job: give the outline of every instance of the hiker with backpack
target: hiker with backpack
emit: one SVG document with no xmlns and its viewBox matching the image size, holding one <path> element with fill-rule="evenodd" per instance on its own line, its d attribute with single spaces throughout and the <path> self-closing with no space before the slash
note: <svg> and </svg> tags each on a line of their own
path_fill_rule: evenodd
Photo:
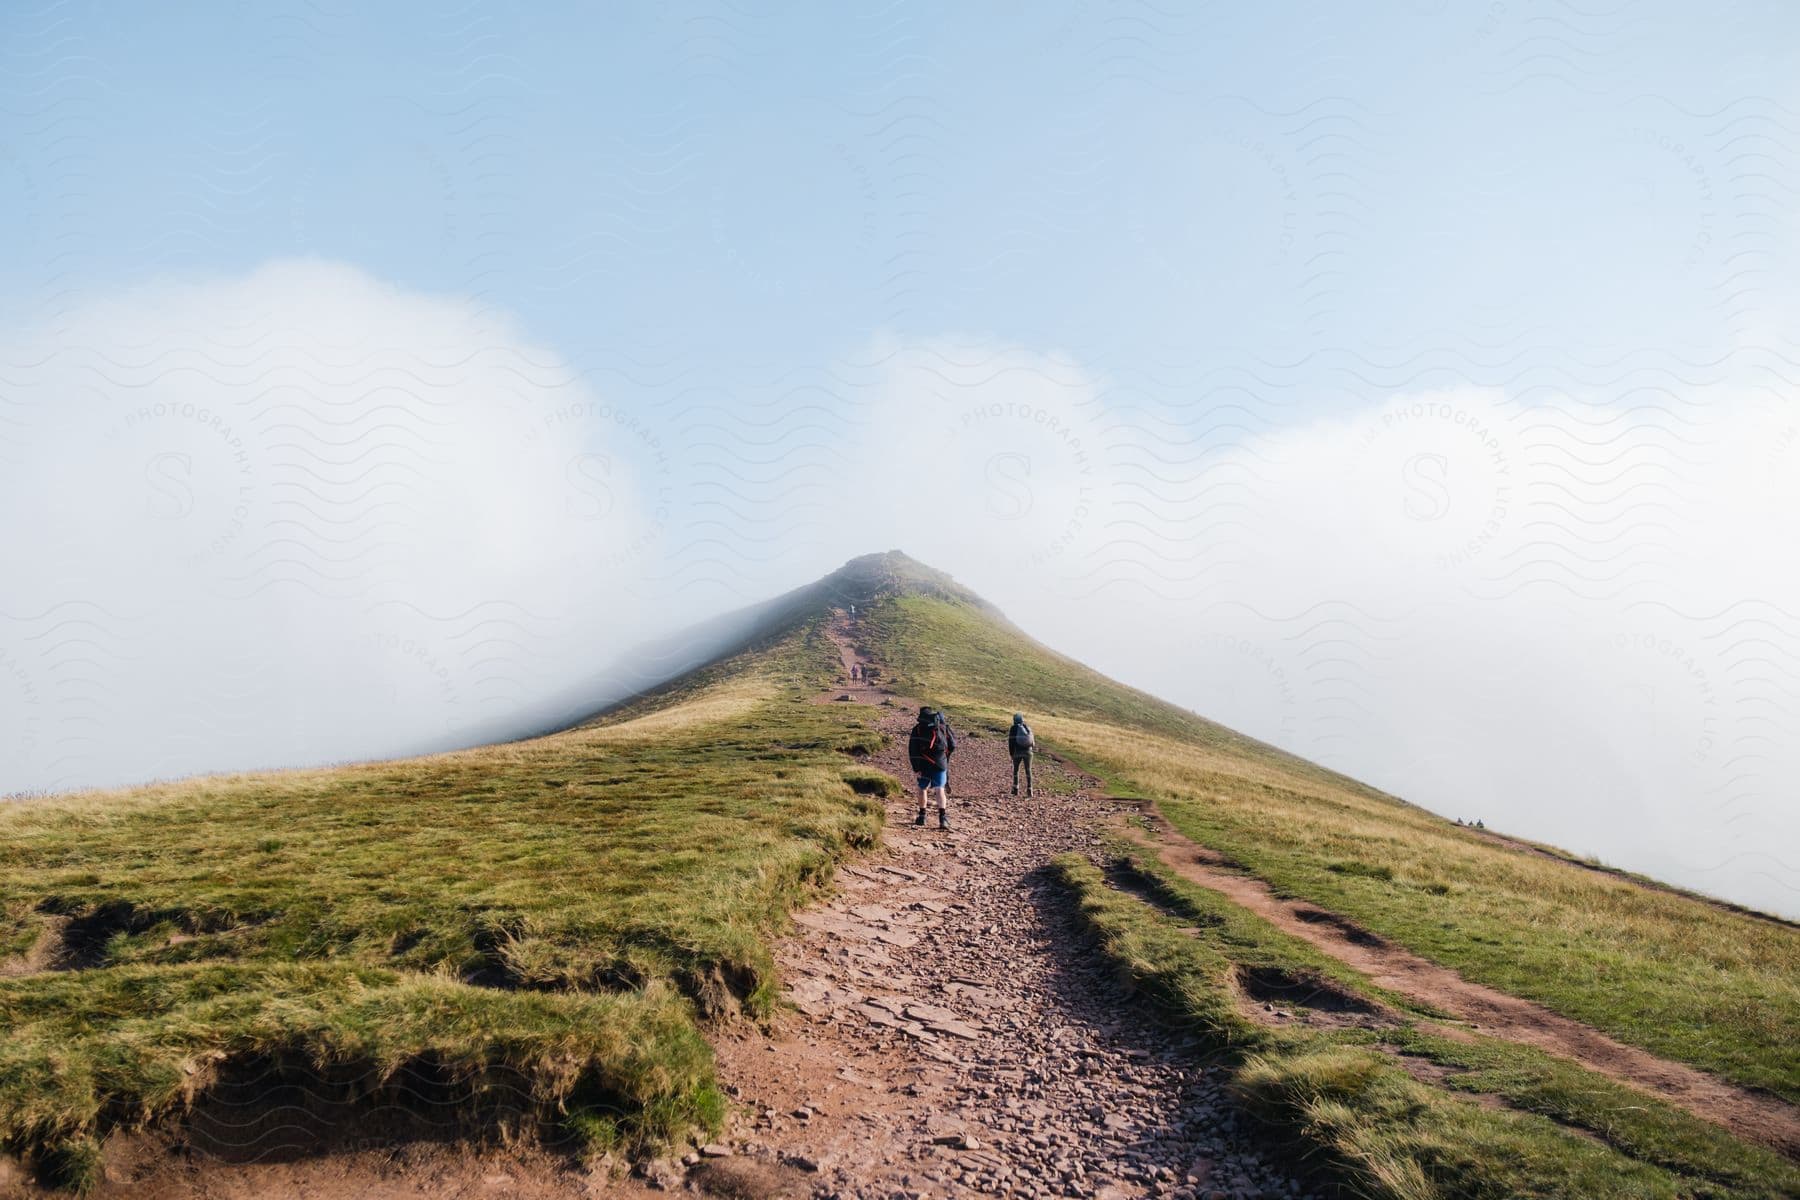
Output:
<svg viewBox="0 0 1800 1200">
<path fill-rule="evenodd" d="M 1012 794 L 1016 796 L 1019 792 L 1018 783 L 1021 763 L 1024 767 L 1026 786 L 1025 797 L 1030 798 L 1033 794 L 1032 761 L 1035 749 L 1035 738 L 1021 713 L 1015 713 L 1008 737 L 1008 748 L 1012 766 Z"/>
<path fill-rule="evenodd" d="M 938 793 L 939 828 L 948 830 L 947 805 L 947 779 L 950 757 L 957 744 L 946 717 L 928 706 L 920 709 L 918 719 L 909 736 L 908 747 L 909 762 L 917 777 L 919 792 L 918 807 L 915 825 L 925 826 L 929 792 L 935 788 Z"/>
</svg>

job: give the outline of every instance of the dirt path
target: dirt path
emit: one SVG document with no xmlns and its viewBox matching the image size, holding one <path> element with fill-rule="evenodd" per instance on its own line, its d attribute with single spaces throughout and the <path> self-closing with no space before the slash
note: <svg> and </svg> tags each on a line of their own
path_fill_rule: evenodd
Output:
<svg viewBox="0 0 1800 1200">
<path fill-rule="evenodd" d="M 1056 853 L 1097 848 L 1102 826 L 1129 806 L 1099 798 L 1090 780 L 1047 758 L 1040 759 L 1036 799 L 1010 796 L 1010 767 L 1000 731 L 960 727 L 951 773 L 951 832 L 913 826 L 914 797 L 894 798 L 883 852 L 842 870 L 836 899 L 796 915 L 800 930 L 777 954 L 796 1012 L 779 1020 L 771 1037 L 743 1027 L 717 1039 L 721 1076 L 740 1107 L 718 1157 L 688 1163 L 687 1181 L 732 1194 L 862 1197 L 933 1197 L 981 1191 L 1026 1196 L 1300 1197 L 1306 1191 L 1253 1147 L 1250 1123 L 1221 1091 L 1222 1079 L 1199 1064 L 1196 1045 L 1136 1010 L 1072 927 L 1069 903 L 1039 870 Z M 916 708 L 871 687 L 837 689 L 820 699 L 893 704 L 878 720 L 895 744 L 872 762 L 908 781 L 903 742 Z M 681 1164 L 651 1167 L 671 1187 L 681 1184 Z M 841 621 L 835 634 L 852 662 L 850 631 Z"/>
<path fill-rule="evenodd" d="M 1539 1048 L 1651 1093 L 1742 1136 L 1793 1156 L 1800 1155 L 1800 1111 L 1778 1098 L 1730 1084 L 1697 1069 L 1618 1042 L 1604 1033 L 1531 1002 L 1468 980 L 1461 975 L 1361 929 L 1340 916 L 1307 902 L 1279 898 L 1262 879 L 1229 868 L 1221 856 L 1178 833 L 1152 804 L 1133 802 L 1155 829 L 1154 840 L 1125 824 L 1120 827 L 1156 853 L 1179 876 L 1222 894 L 1367 976 L 1375 984 L 1435 1007 L 1485 1035 Z"/>
</svg>

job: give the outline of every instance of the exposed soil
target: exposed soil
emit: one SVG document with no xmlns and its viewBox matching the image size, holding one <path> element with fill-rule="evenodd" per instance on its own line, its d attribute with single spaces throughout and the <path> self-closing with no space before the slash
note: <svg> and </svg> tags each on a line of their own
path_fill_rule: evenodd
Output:
<svg viewBox="0 0 1800 1200">
<path fill-rule="evenodd" d="M 842 869 L 835 899 L 796 916 L 799 932 L 777 952 L 793 1010 L 766 1032 L 739 1026 L 717 1039 L 721 1077 L 741 1106 L 722 1146 L 736 1157 L 805 1171 L 814 1196 L 946 1196 L 975 1190 L 1024 1196 L 1301 1196 L 1307 1190 L 1255 1145 L 1255 1130 L 1202 1060 L 1199 1046 L 1139 1010 L 1076 930 L 1068 897 L 1042 873 L 1050 858 L 1069 850 L 1097 850 L 1104 823 L 1129 806 L 1100 798 L 1094 781 L 1041 754 L 1035 798 L 1013 797 L 1003 730 L 964 726 L 950 713 L 960 744 L 951 766 L 950 831 L 914 825 L 916 793 L 889 800 L 890 825 L 882 852 Z M 917 708 L 879 686 L 836 687 L 819 702 L 891 703 L 877 720 L 890 743 L 867 761 L 910 784 L 903 745 Z M 847 622 L 835 628 L 846 671 L 858 658 Z M 652 1166 L 673 1187 L 682 1182 L 678 1163 Z"/>
<path fill-rule="evenodd" d="M 248 1064 L 229 1070 L 178 1125 L 109 1137 L 104 1150 L 104 1181 L 95 1194 L 101 1200 L 363 1200 L 566 1200 L 573 1197 L 641 1197 L 650 1194 L 641 1181 L 624 1176 L 625 1163 L 584 1164 L 545 1148 L 471 1138 L 462 1118 L 467 1104 L 449 1102 L 440 1080 L 423 1071 L 405 1070 L 383 1090 L 389 1100 L 350 1099 L 369 1090 L 343 1078 L 328 1079 L 299 1070 Z M 69 1194 L 40 1190 L 18 1163 L 0 1154 L 0 1200 L 68 1200 Z M 526 1099 L 526 1091 L 491 1078 L 488 1116 L 516 1112 Z"/>
<path fill-rule="evenodd" d="M 0 960 L 0 978 L 14 978 L 50 972 L 82 971 L 105 965 L 109 943 L 115 935 L 140 933 L 162 922 L 169 914 L 140 912 L 127 903 L 110 902 L 78 915 L 66 913 L 40 913 L 38 937 L 25 953 Z M 228 937 L 255 928 L 254 922 L 207 928 L 205 933 Z M 171 947 L 196 940 L 196 934 L 177 929 L 167 934 L 165 944 Z"/>
<path fill-rule="evenodd" d="M 1263 1024 L 1278 1025 L 1297 1023 L 1323 1028 L 1383 1028 L 1398 1024 L 1399 1015 L 1366 1000 L 1328 980 L 1298 975 L 1275 968 L 1249 968 L 1240 970 L 1235 981 L 1241 1011 Z"/>
<path fill-rule="evenodd" d="M 53 916 L 45 919 L 43 927 L 37 939 L 27 951 L 22 954 L 0 960 L 0 978 L 28 976 L 56 969 L 64 956 L 64 932 L 69 922 L 67 917 Z"/>
<path fill-rule="evenodd" d="M 573 1167 L 564 1157 L 531 1150 L 444 1144 L 415 1140 L 351 1149 L 312 1150 L 300 1157 L 280 1157 L 253 1163 L 180 1156 L 182 1152 L 152 1137 L 109 1149 L 109 1177 L 124 1182 L 101 1193 L 140 1200 L 501 1200 L 568 1200 L 572 1197 L 648 1196 L 649 1190 L 602 1167 L 591 1171 Z"/>
<path fill-rule="evenodd" d="M 1216 891 L 1364 974 L 1376 985 L 1423 1003 L 1485 1035 L 1527 1045 L 1579 1062 L 1591 1070 L 1644 1090 L 1745 1137 L 1793 1156 L 1800 1155 L 1800 1110 L 1776 1097 L 1728 1083 L 1696 1068 L 1660 1058 L 1534 1003 L 1477 983 L 1358 927 L 1347 919 L 1306 902 L 1279 898 L 1263 879 L 1222 865 L 1218 854 L 1182 835 L 1147 801 L 1132 802 L 1154 829 L 1153 838 L 1121 821 L 1121 827 L 1158 854 L 1162 862 L 1186 880 Z"/>
</svg>

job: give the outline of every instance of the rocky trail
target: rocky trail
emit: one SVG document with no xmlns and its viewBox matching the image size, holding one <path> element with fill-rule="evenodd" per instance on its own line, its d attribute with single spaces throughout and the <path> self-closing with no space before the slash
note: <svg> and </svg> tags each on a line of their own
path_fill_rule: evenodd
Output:
<svg viewBox="0 0 1800 1200">
<path fill-rule="evenodd" d="M 717 1039 L 721 1076 L 739 1108 L 724 1141 L 680 1163 L 651 1164 L 654 1181 L 736 1195 L 922 1197 L 981 1192 L 1027 1196 L 1302 1197 L 1309 1192 L 1255 1146 L 1255 1131 L 1190 1044 L 1135 1008 L 1072 926 L 1070 904 L 1041 875 L 1042 866 L 1062 851 L 1097 849 L 1102 828 L 1130 806 L 1100 797 L 1092 780 L 1041 754 L 1035 798 L 1013 797 L 1004 739 L 994 731 L 961 728 L 951 772 L 951 831 L 913 826 L 914 794 L 891 799 L 884 850 L 842 870 L 834 900 L 796 915 L 799 931 L 778 953 L 794 1012 L 777 1021 L 771 1035 L 741 1027 Z M 823 702 L 889 703 L 878 720 L 892 742 L 872 763 L 910 783 L 903 745 L 916 708 L 871 685 L 830 692 Z M 846 668 L 859 661 L 847 624 L 835 630 Z"/>
</svg>

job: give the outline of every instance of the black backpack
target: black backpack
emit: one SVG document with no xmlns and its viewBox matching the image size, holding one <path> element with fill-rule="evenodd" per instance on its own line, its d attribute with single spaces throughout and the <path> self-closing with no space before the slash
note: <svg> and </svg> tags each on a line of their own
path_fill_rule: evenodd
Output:
<svg viewBox="0 0 1800 1200">
<path fill-rule="evenodd" d="M 921 718 L 913 728 L 909 737 L 908 752 L 910 765 L 917 771 L 944 769 L 948 760 L 948 750 L 942 737 L 942 726 L 939 719 L 935 717 L 930 719 Z"/>
<path fill-rule="evenodd" d="M 1012 724 L 1009 734 L 1009 749 L 1014 755 L 1019 756 L 1032 749 L 1033 739 L 1029 727 L 1021 722 Z"/>
</svg>

